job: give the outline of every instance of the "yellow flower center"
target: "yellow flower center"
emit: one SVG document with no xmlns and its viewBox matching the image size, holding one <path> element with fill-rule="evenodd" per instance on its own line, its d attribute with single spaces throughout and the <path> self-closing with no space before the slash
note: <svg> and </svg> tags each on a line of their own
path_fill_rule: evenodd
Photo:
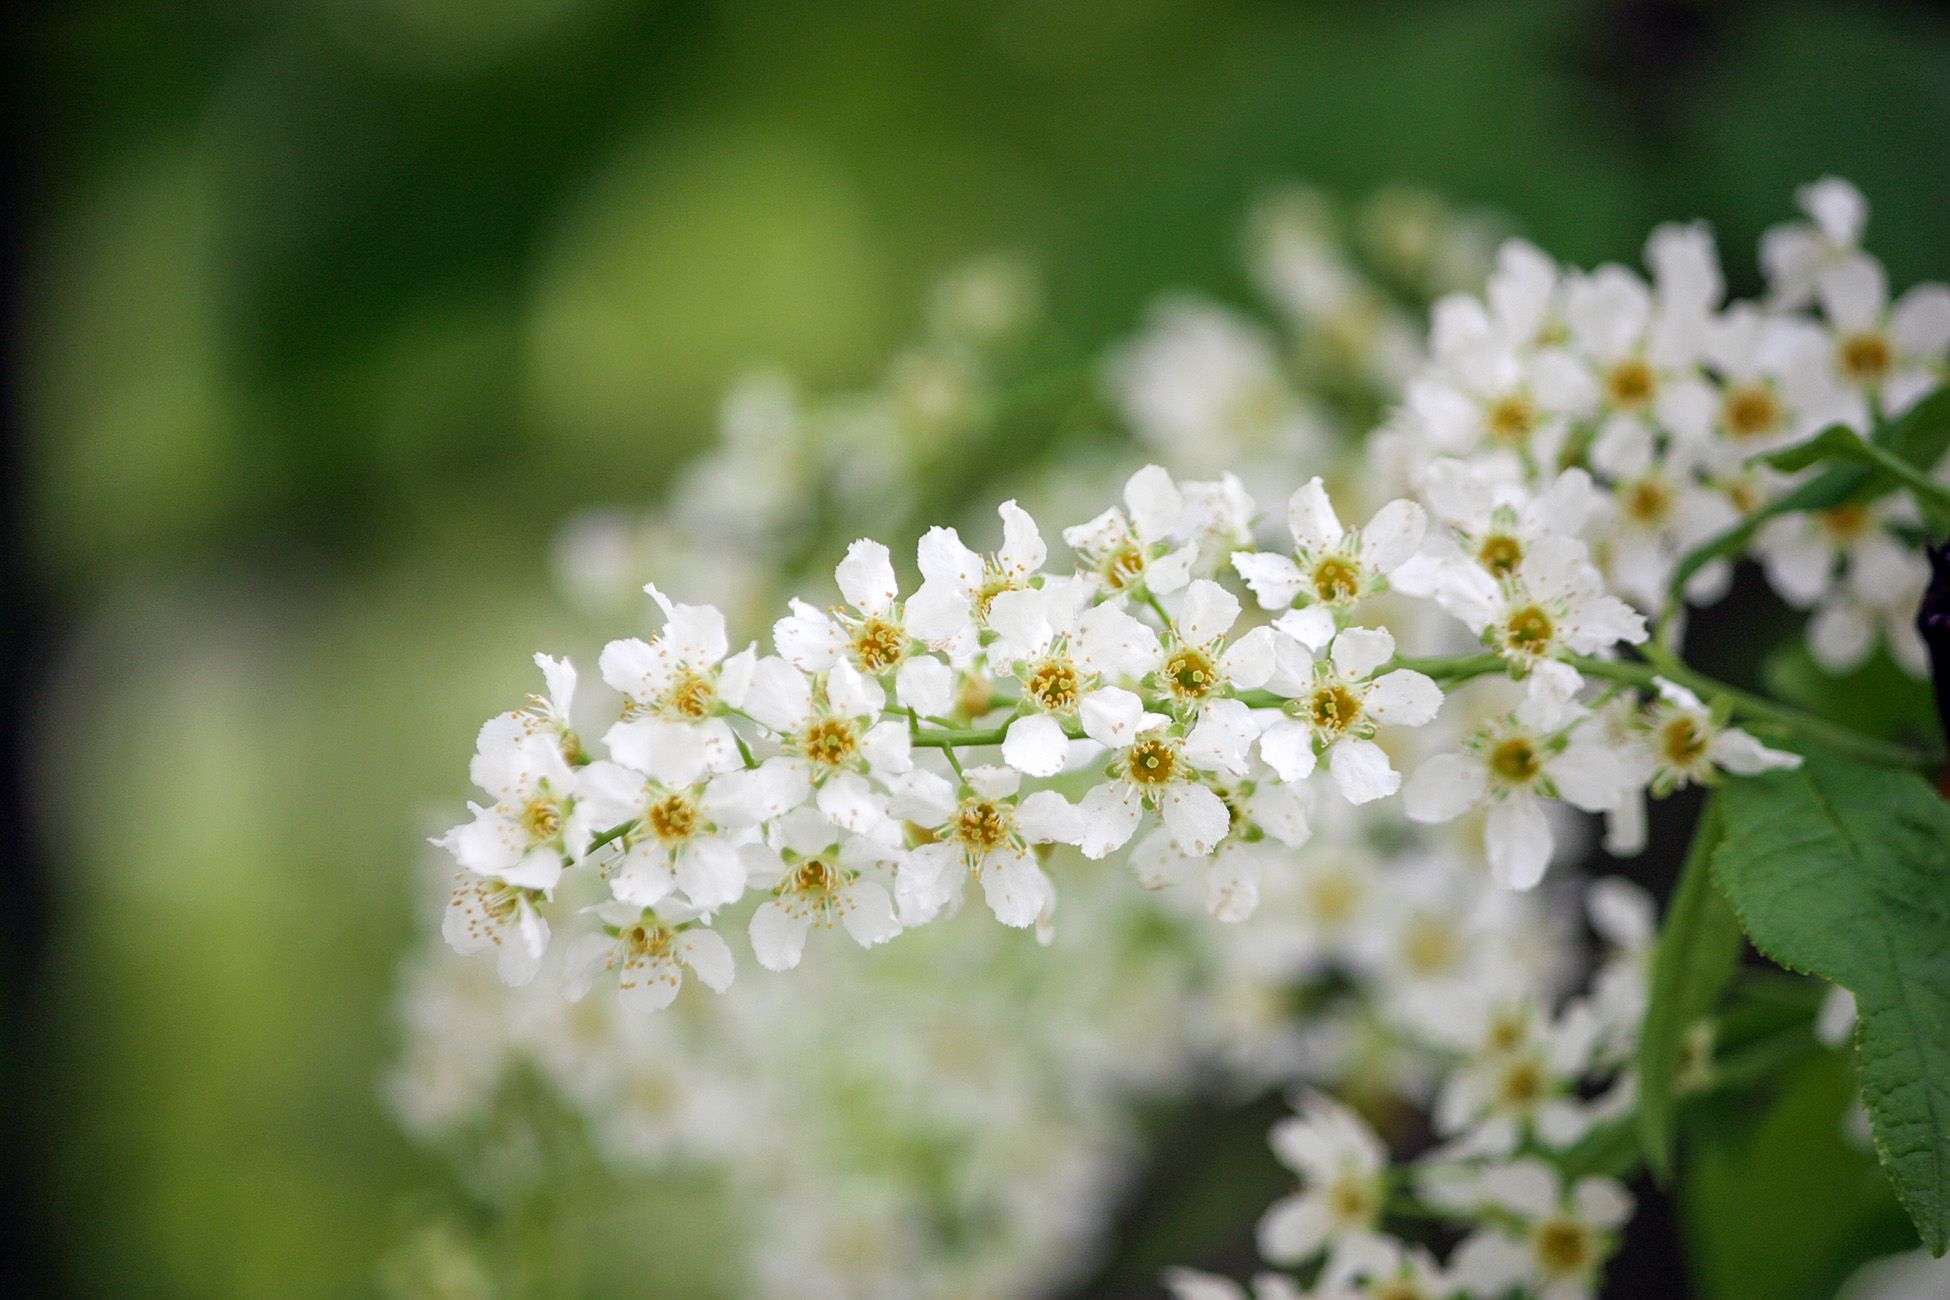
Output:
<svg viewBox="0 0 1950 1300">
<path fill-rule="evenodd" d="M 1547 1084 L 1547 1076 L 1539 1063 L 1527 1057 L 1513 1060 L 1506 1066 L 1497 1082 L 1496 1094 L 1499 1101 L 1506 1108 L 1521 1110 L 1529 1108 L 1542 1098 Z"/>
<path fill-rule="evenodd" d="M 1488 766 L 1496 775 L 1511 784 L 1522 784 L 1531 781 L 1538 775 L 1541 765 L 1540 759 L 1531 741 L 1523 737 L 1512 737 L 1498 744 L 1490 753 Z"/>
<path fill-rule="evenodd" d="M 1080 691 L 1080 679 L 1076 668 L 1066 658 L 1050 658 L 1032 667 L 1025 683 L 1025 691 L 1045 712 L 1066 713 L 1074 711 L 1078 703 Z"/>
<path fill-rule="evenodd" d="M 674 793 L 650 805 L 645 814 L 645 820 L 648 827 L 657 838 L 667 844 L 687 840 L 696 832 L 698 825 L 698 814 L 695 806 L 685 794 Z"/>
<path fill-rule="evenodd" d="M 1100 571 L 1107 586 L 1114 590 L 1120 590 L 1134 581 L 1142 574 L 1145 562 L 1142 550 L 1134 543 L 1128 542 L 1118 546 L 1106 555 L 1100 566 Z"/>
<path fill-rule="evenodd" d="M 1570 1219 L 1559 1218 L 1545 1221 L 1537 1230 L 1534 1239 L 1534 1249 L 1539 1263 L 1547 1274 L 1553 1277 L 1570 1277 L 1582 1275 L 1593 1261 L 1595 1244 L 1590 1231 L 1584 1224 Z"/>
<path fill-rule="evenodd" d="M 1532 605 L 1511 614 L 1506 622 L 1505 630 L 1506 644 L 1513 650 L 1529 653 L 1539 652 L 1550 645 L 1555 630 L 1552 620 L 1540 606 Z"/>
<path fill-rule="evenodd" d="M 1706 753 L 1707 739 L 1693 718 L 1679 715 L 1666 723 L 1660 733 L 1662 750 L 1671 767 L 1683 770 L 1694 767 Z"/>
<path fill-rule="evenodd" d="M 1130 781 L 1142 786 L 1159 786 L 1171 780 L 1175 772 L 1177 756 L 1169 742 L 1155 738 L 1144 738 L 1136 742 L 1128 752 L 1127 765 Z"/>
<path fill-rule="evenodd" d="M 1858 539 L 1867 532 L 1874 518 L 1866 505 L 1852 502 L 1836 506 L 1820 512 L 1816 516 L 1818 526 L 1834 540 L 1839 543 L 1847 543 Z"/>
<path fill-rule="evenodd" d="M 1359 591 L 1359 571 L 1355 565 L 1343 557 L 1331 556 L 1316 563 L 1312 578 L 1317 598 L 1324 603 L 1340 603 L 1352 599 Z"/>
<path fill-rule="evenodd" d="M 1163 674 L 1166 687 L 1181 701 L 1203 700 L 1215 687 L 1218 680 L 1215 667 L 1209 655 L 1199 649 L 1187 647 L 1174 652 L 1166 661 Z"/>
<path fill-rule="evenodd" d="M 1894 359 L 1893 349 L 1885 336 L 1878 332 L 1870 331 L 1848 335 L 1839 344 L 1839 363 L 1844 376 L 1856 385 L 1873 386 L 1886 378 L 1893 367 Z"/>
<path fill-rule="evenodd" d="M 1508 446 L 1523 444 L 1538 424 L 1536 407 L 1527 397 L 1512 394 L 1501 397 L 1491 404 L 1486 413 L 1486 426 L 1493 441 Z"/>
<path fill-rule="evenodd" d="M 1008 838 L 1011 830 L 1010 819 L 1006 810 L 989 801 L 970 801 L 961 805 L 956 817 L 955 834 L 958 840 L 978 856 L 986 854 L 1002 845 Z"/>
<path fill-rule="evenodd" d="M 1500 577 L 1507 577 L 1516 571 L 1523 558 L 1523 548 L 1516 538 L 1503 534 L 1495 534 L 1485 539 L 1478 551 L 1478 560 L 1483 568 Z"/>
<path fill-rule="evenodd" d="M 1642 358 L 1630 358 L 1612 367 L 1606 377 L 1606 391 L 1612 405 L 1619 410 L 1638 411 L 1648 406 L 1656 390 L 1657 382 L 1653 370 Z"/>
<path fill-rule="evenodd" d="M 1753 439 L 1770 433 L 1778 427 L 1782 418 L 1781 406 L 1771 390 L 1758 384 L 1736 387 L 1726 392 L 1722 404 L 1722 421 L 1729 435 L 1736 440 Z"/>
<path fill-rule="evenodd" d="M 710 681 L 686 668 L 680 674 L 665 693 L 660 705 L 661 711 L 688 719 L 701 719 L 711 712 L 716 702 L 716 691 Z"/>
<path fill-rule="evenodd" d="M 1629 518 L 1643 525 L 1653 525 L 1659 523 L 1667 516 L 1673 503 L 1673 496 L 1669 488 L 1658 479 L 1649 478 L 1637 481 L 1625 495 L 1625 509 Z"/>
<path fill-rule="evenodd" d="M 1379 1207 L 1372 1181 L 1357 1172 L 1349 1171 L 1340 1176 L 1328 1187 L 1326 1197 L 1330 1214 L 1341 1227 L 1369 1224 Z"/>
<path fill-rule="evenodd" d="M 851 720 L 836 718 L 825 718 L 811 724 L 802 735 L 800 743 L 801 752 L 810 762 L 830 769 L 839 767 L 852 759 L 857 751 L 858 743 L 855 725 Z"/>
<path fill-rule="evenodd" d="M 879 618 L 868 618 L 853 639 L 853 650 L 862 669 L 870 674 L 879 674 L 897 666 L 905 655 L 906 639 L 903 629 Z"/>
<path fill-rule="evenodd" d="M 1403 958 L 1410 970 L 1419 975 L 1432 976 L 1449 972 L 1455 968 L 1461 955 L 1461 947 L 1455 929 L 1446 919 L 1426 917 L 1417 920 L 1410 928 L 1403 943 Z"/>
<path fill-rule="evenodd" d="M 1344 686 L 1338 684 L 1317 689 L 1309 704 L 1309 713 L 1315 727 L 1331 736 L 1340 734 L 1352 725 L 1362 709 L 1361 700 Z"/>
<path fill-rule="evenodd" d="M 804 902 L 818 904 L 829 902 L 837 895 L 843 879 L 838 869 L 824 859 L 814 858 L 799 864 L 774 892 L 781 895 L 789 894 Z"/>
<path fill-rule="evenodd" d="M 542 842 L 553 839 L 560 831 L 562 820 L 559 807 L 552 800 L 538 799 L 526 805 L 518 821 L 532 842 Z"/>
</svg>

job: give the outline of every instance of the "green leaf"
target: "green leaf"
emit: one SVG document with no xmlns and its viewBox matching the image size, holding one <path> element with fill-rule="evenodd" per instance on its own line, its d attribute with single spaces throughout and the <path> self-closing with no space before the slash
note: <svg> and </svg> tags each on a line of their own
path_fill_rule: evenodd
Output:
<svg viewBox="0 0 1950 1300">
<path fill-rule="evenodd" d="M 1859 1265 L 1913 1245 L 1912 1231 L 1872 1153 L 1851 1134 L 1847 1118 L 1856 1091 L 1853 1072 L 1840 1052 L 1814 1050 L 1771 1075 L 1758 1094 L 1750 1090 L 1688 1104 L 1682 1120 L 1688 1151 L 1687 1174 L 1676 1189 L 1693 1291 L 1702 1300 L 1829 1300 Z"/>
<path fill-rule="evenodd" d="M 1743 944 L 1740 926 L 1731 909 L 1709 881 L 1709 860 L 1723 830 L 1716 791 L 1705 802 L 1653 952 L 1649 998 L 1639 1044 L 1637 1124 L 1639 1140 L 1649 1166 L 1661 1181 L 1669 1175 L 1672 1161 L 1672 1130 L 1679 1071 L 1687 1032 L 1718 1001 L 1737 966 Z"/>
<path fill-rule="evenodd" d="M 1935 459 L 1913 461 L 1889 447 L 1866 440 L 1844 425 L 1831 425 L 1807 441 L 1762 457 L 1765 463 L 1785 471 L 1796 471 L 1824 462 L 1844 462 L 1861 467 L 1874 479 L 1890 488 L 1905 487 L 1935 526 L 1942 527 L 1950 518 L 1950 491 L 1931 479 L 1928 472 Z M 1930 425 L 1909 425 L 1898 422 L 1886 439 L 1892 444 L 1899 440 L 1921 444 Z M 1926 446 L 1918 454 L 1929 455 Z"/>
<path fill-rule="evenodd" d="M 1852 459 L 1863 444 L 1862 439 L 1849 427 L 1837 424 L 1825 427 L 1808 440 L 1760 457 L 1767 464 L 1782 471 L 1791 472 L 1802 470 L 1829 459 Z"/>
<path fill-rule="evenodd" d="M 1913 774 L 1868 767 L 1816 750 L 1800 769 L 1731 781 L 1721 790 L 1722 837 L 1712 859 L 1713 874 L 1757 948 L 1777 964 L 1836 982 L 1854 993 L 1858 1005 L 1857 1054 L 1863 1095 L 1884 1169 L 1929 1251 L 1941 1256 L 1950 1240 L 1950 804 Z"/>
</svg>

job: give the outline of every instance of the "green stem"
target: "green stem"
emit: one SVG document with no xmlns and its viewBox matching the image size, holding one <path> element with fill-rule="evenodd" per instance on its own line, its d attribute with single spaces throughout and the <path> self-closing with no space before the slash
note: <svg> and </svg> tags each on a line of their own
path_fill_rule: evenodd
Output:
<svg viewBox="0 0 1950 1300">
<path fill-rule="evenodd" d="M 1655 679 L 1664 678 L 1704 696 L 1723 698 L 1737 713 L 1772 724 L 1833 749 L 1875 764 L 1933 771 L 1938 761 L 1911 748 L 1872 738 L 1850 728 L 1726 684 L 1670 660 L 1664 666 L 1577 656 L 1570 661 L 1586 675 L 1656 690 Z"/>
</svg>

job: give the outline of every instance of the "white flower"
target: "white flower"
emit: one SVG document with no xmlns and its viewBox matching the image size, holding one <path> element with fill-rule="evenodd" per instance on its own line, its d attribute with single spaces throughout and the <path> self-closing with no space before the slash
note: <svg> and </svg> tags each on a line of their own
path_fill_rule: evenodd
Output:
<svg viewBox="0 0 1950 1300">
<path fill-rule="evenodd" d="M 1454 1138 L 1442 1151 L 1445 1158 L 1510 1155 L 1526 1137 L 1557 1150 L 1584 1136 L 1594 1119 L 1593 1104 L 1578 1100 L 1575 1083 L 1591 1069 L 1600 1023 L 1587 1005 L 1574 1004 L 1553 1021 L 1530 1003 L 1464 989 L 1452 1005 L 1445 1030 L 1473 1024 L 1477 1043 L 1469 1058 L 1450 1073 L 1437 1096 L 1432 1117 L 1437 1133 Z"/>
<path fill-rule="evenodd" d="M 1290 634 L 1307 665 L 1290 675 L 1312 670 L 1304 683 L 1281 684 L 1280 694 L 1293 693 L 1294 703 L 1260 735 L 1260 755 L 1285 782 L 1302 781 L 1324 760 L 1341 795 L 1353 804 L 1367 803 L 1394 793 L 1402 784 L 1385 751 L 1373 740 L 1379 726 L 1420 727 L 1435 717 L 1443 696 L 1431 677 L 1405 668 L 1377 674 L 1394 656 L 1394 638 L 1383 629 L 1349 628 L 1322 639 L 1319 628 L 1303 625 Z M 1283 630 L 1291 625 L 1292 614 L 1281 618 Z"/>
<path fill-rule="evenodd" d="M 1556 1171 L 1539 1159 L 1524 1159 L 1483 1171 L 1476 1183 L 1476 1201 L 1516 1217 L 1516 1224 L 1485 1227 L 1464 1240 L 1451 1261 L 1453 1278 L 1477 1295 L 1501 1295 L 1516 1286 L 1532 1290 L 1540 1300 L 1587 1300 L 1595 1294 L 1600 1267 L 1617 1245 L 1615 1230 L 1631 1215 L 1632 1199 L 1623 1186 L 1610 1178 L 1583 1177 L 1567 1189 Z"/>
<path fill-rule="evenodd" d="M 570 950 L 564 981 L 565 994 L 571 1002 L 585 997 L 599 972 L 616 971 L 618 993 L 625 1005 L 644 1010 L 663 1009 L 675 999 L 687 969 L 715 991 L 722 992 L 734 981 L 735 965 L 727 942 L 714 931 L 687 921 L 675 922 L 626 903 L 614 902 L 597 909 L 602 919 L 616 933 L 584 935 Z"/>
<path fill-rule="evenodd" d="M 574 797 L 575 777 L 555 733 L 534 729 L 524 715 L 506 712 L 483 725 L 470 768 L 471 780 L 496 800 L 491 806 L 469 804 L 475 818 L 432 841 L 450 851 L 461 866 L 477 875 L 544 892 L 553 888 L 563 871 L 563 857 L 581 858 L 593 834 L 587 813 L 578 809 Z"/>
<path fill-rule="evenodd" d="M 1829 267 L 1856 253 L 1868 217 L 1867 203 L 1857 188 L 1845 180 L 1829 177 L 1797 189 L 1796 202 L 1810 221 L 1783 223 L 1763 233 L 1758 257 L 1769 283 L 1772 306 L 1791 309 L 1805 305 L 1813 296 L 1818 279 Z"/>
<path fill-rule="evenodd" d="M 1397 568 L 1390 585 L 1414 596 L 1430 596 L 1450 609 L 1449 593 L 1456 584 L 1448 574 L 1457 566 L 1480 568 L 1496 581 L 1513 575 L 1537 541 L 1547 537 L 1575 538 L 1591 523 L 1598 496 L 1588 474 L 1580 469 L 1567 470 L 1535 492 L 1511 476 L 1516 468 L 1506 462 L 1442 458 L 1429 465 L 1421 488 L 1430 509 L 1446 530 L 1429 534 L 1420 553 Z"/>
<path fill-rule="evenodd" d="M 1162 827 L 1141 839 L 1132 850 L 1130 861 L 1141 885 L 1148 889 L 1164 889 L 1197 876 L 1202 882 L 1205 908 L 1218 920 L 1230 924 L 1249 920 L 1258 906 L 1263 863 L 1271 856 L 1266 837 L 1292 848 L 1306 843 L 1311 834 L 1306 786 L 1248 781 L 1220 792 L 1231 820 L 1228 833 L 1210 854 L 1190 854 L 1180 847 L 1169 827 Z"/>
<path fill-rule="evenodd" d="M 1386 1195 L 1387 1150 L 1372 1130 L 1355 1112 L 1317 1093 L 1305 1099 L 1299 1115 L 1282 1120 L 1272 1129 L 1271 1144 L 1280 1161 L 1301 1177 L 1301 1190 L 1274 1203 L 1259 1222 L 1257 1235 L 1260 1254 L 1270 1262 L 1287 1265 L 1301 1264 L 1326 1250 L 1328 1258 L 1321 1280 L 1330 1288 L 1342 1286 L 1390 1252 L 1378 1229 Z"/>
<path fill-rule="evenodd" d="M 606 873 L 615 898 L 641 908 L 657 906 L 674 890 L 680 890 L 693 908 L 708 913 L 736 901 L 746 890 L 746 869 L 735 842 L 723 835 L 716 820 L 726 787 L 705 785 L 701 765 L 668 765 L 654 778 L 618 762 L 596 761 L 580 771 L 578 791 L 598 825 L 631 824 L 617 840 L 618 856 Z"/>
<path fill-rule="evenodd" d="M 1692 783 L 1711 780 L 1716 769 L 1743 775 L 1801 766 L 1802 756 L 1766 747 L 1749 734 L 1720 722 L 1692 691 L 1659 677 L 1656 684 L 1660 699 L 1646 713 L 1645 742 L 1653 764 L 1652 791 L 1660 796 Z"/>
<path fill-rule="evenodd" d="M 1408 779 L 1403 790 L 1404 811 L 1411 820 L 1427 823 L 1449 822 L 1475 806 L 1489 805 L 1484 839 L 1489 863 L 1498 881 L 1514 889 L 1530 889 L 1541 879 L 1553 853 L 1553 835 L 1540 800 L 1557 796 L 1587 811 L 1600 812 L 1614 805 L 1630 791 L 1636 772 L 1592 728 L 1577 726 L 1553 734 L 1534 725 L 1540 709 L 1528 700 L 1515 716 L 1472 733 L 1464 751 L 1428 758 Z"/>
<path fill-rule="evenodd" d="M 1180 472 L 1197 474 L 1221 472 L 1256 454 L 1296 460 L 1315 448 L 1319 439 L 1319 419 L 1300 400 L 1283 375 L 1272 338 L 1235 312 L 1193 299 L 1174 299 L 1155 307 L 1146 333 L 1110 358 L 1108 380 L 1128 422 L 1141 440 L 1154 448 Z"/>
<path fill-rule="evenodd" d="M 1916 285 L 1890 306 L 1886 276 L 1879 262 L 1863 254 L 1843 259 L 1822 272 L 1815 288 L 1832 333 L 1828 363 L 1841 382 L 1876 402 L 1884 416 L 1899 413 L 1939 384 L 1946 351 L 1950 349 L 1950 287 L 1938 284 Z M 1850 422 L 1866 432 L 1869 412 L 1861 409 Z"/>
<path fill-rule="evenodd" d="M 909 729 L 899 720 L 881 718 L 886 702 L 882 686 L 843 661 L 814 680 L 781 659 L 767 657 L 756 664 L 744 708 L 753 719 L 776 732 L 785 753 L 766 759 L 752 775 L 729 774 L 727 799 L 746 808 L 754 820 L 767 820 L 795 807 L 814 791 L 820 809 L 841 825 L 864 834 L 891 835 L 884 798 L 873 791 L 868 778 L 898 775 L 912 769 Z"/>
<path fill-rule="evenodd" d="M 870 678 L 898 669 L 909 654 L 910 637 L 899 601 L 899 587 L 886 546 L 864 538 L 850 544 L 845 559 L 835 568 L 835 579 L 850 608 L 823 612 L 800 600 L 791 601 L 792 614 L 774 623 L 774 642 L 781 656 L 794 667 L 809 673 L 824 672 L 845 661 Z"/>
<path fill-rule="evenodd" d="M 1899 664 L 1916 676 L 1927 672 L 1927 652 L 1914 626 L 1914 611 L 1929 578 L 1929 564 L 1890 534 L 1902 501 L 1893 497 L 1863 502 L 1848 502 L 1820 511 L 1783 515 L 1768 521 L 1757 534 L 1753 549 L 1772 587 L 1791 605 L 1816 610 L 1808 628 L 1809 645 L 1818 662 L 1833 673 L 1857 667 L 1873 649 L 1879 632 Z"/>
<path fill-rule="evenodd" d="M 1021 715 L 1009 724 L 1002 750 L 1004 762 L 1029 776 L 1048 777 L 1063 769 L 1069 757 L 1072 732 L 1108 679 L 1142 675 L 1158 662 L 1160 649 L 1156 634 L 1117 605 L 1107 603 L 1079 610 L 1080 583 L 1051 583 L 1037 589 L 1002 593 L 990 606 L 989 625 L 996 638 L 988 653 L 992 671 L 1013 673 L 1022 686 Z"/>
<path fill-rule="evenodd" d="M 1419 505 L 1402 499 L 1386 503 L 1361 530 L 1345 530 L 1334 511 L 1318 476 L 1299 489 L 1289 501 L 1289 528 L 1296 550 L 1292 557 L 1270 553 L 1242 551 L 1233 553 L 1233 564 L 1265 610 L 1284 610 L 1298 601 L 1337 614 L 1345 612 L 1364 597 L 1386 589 L 1388 576 L 1415 553 L 1422 540 L 1427 518 Z"/>
<path fill-rule="evenodd" d="M 1139 698 L 1129 692 L 1113 688 L 1099 692 L 1083 715 L 1083 728 L 1092 739 L 1115 752 L 1106 777 L 1083 797 L 1078 806 L 1084 826 L 1079 843 L 1086 856 L 1099 859 L 1131 840 L 1147 806 L 1158 812 L 1180 849 L 1196 857 L 1211 853 L 1228 832 L 1232 817 L 1223 799 L 1199 778 L 1199 769 L 1243 775 L 1257 726 L 1248 707 L 1236 700 L 1219 701 L 1206 708 L 1190 733 L 1180 738 L 1163 715 L 1144 712 Z"/>
<path fill-rule="evenodd" d="M 864 874 L 888 862 L 889 852 L 861 836 L 844 833 L 835 823 L 802 806 L 786 816 L 774 828 L 779 840 L 774 897 L 754 910 L 748 932 L 757 959 L 767 970 L 782 971 L 799 965 L 808 933 L 815 926 L 830 928 L 837 921 L 863 949 L 889 940 L 901 931 L 890 893 L 882 883 Z"/>
<path fill-rule="evenodd" d="M 1180 532 L 1185 503 L 1179 489 L 1165 469 L 1152 464 L 1136 472 L 1126 483 L 1124 497 L 1129 513 L 1113 506 L 1087 523 L 1064 529 L 1063 540 L 1078 554 L 1102 593 L 1115 596 L 1141 586 L 1156 596 L 1180 590 L 1189 579 L 1197 547 L 1186 544 Z"/>
<path fill-rule="evenodd" d="M 917 561 L 924 581 L 905 605 L 908 630 L 913 636 L 938 648 L 972 650 L 974 634 L 986 625 L 991 602 L 1002 593 L 1027 589 L 1047 559 L 1047 548 L 1032 517 L 1011 499 L 997 508 L 1003 524 L 1003 541 L 999 550 L 985 557 L 966 547 L 953 527 L 930 528 L 917 545 Z"/>
<path fill-rule="evenodd" d="M 1638 459 L 1611 467 L 1619 481 L 1614 483 L 1612 500 L 1615 510 L 1605 548 L 1605 570 L 1614 589 L 1650 610 L 1662 607 L 1679 561 L 1690 551 L 1739 522 L 1739 512 L 1723 494 L 1702 484 L 1682 456 Z M 1687 582 L 1684 595 L 1695 604 L 1709 603 L 1724 595 L 1732 579 L 1732 566 L 1722 559 L 1702 567 Z"/>
<path fill-rule="evenodd" d="M 665 628 L 648 642 L 633 637 L 608 643 L 598 661 L 603 681 L 626 697 L 625 719 L 648 715 L 672 721 L 699 721 L 718 713 L 721 704 L 739 706 L 756 656 L 750 647 L 727 660 L 728 643 L 723 613 L 711 606 L 674 604 L 653 583 L 644 588 L 666 615 Z"/>
<path fill-rule="evenodd" d="M 1542 670 L 1553 679 L 1555 693 L 1567 698 L 1581 680 L 1569 665 L 1556 666 L 1569 656 L 1593 654 L 1621 642 L 1636 644 L 1647 638 L 1644 617 L 1605 590 L 1602 577 L 1590 562 L 1584 544 L 1570 537 L 1544 537 L 1534 540 L 1512 573 L 1497 582 L 1487 572 L 1451 569 L 1456 581 L 1445 606 L 1522 674 Z"/>
<path fill-rule="evenodd" d="M 537 909 L 542 897 L 540 890 L 526 889 L 493 879 L 463 873 L 458 875 L 442 920 L 441 935 L 455 952 L 466 955 L 495 950 L 497 971 L 503 983 L 513 987 L 527 984 L 535 977 L 549 942 L 549 926 Z"/>
<path fill-rule="evenodd" d="M 1209 579 L 1194 579 L 1171 607 L 1167 635 L 1159 646 L 1158 657 L 1145 673 L 1187 718 L 1194 715 L 1208 702 L 1236 690 L 1255 690 L 1267 684 L 1275 669 L 1275 635 L 1271 629 L 1257 627 L 1229 646 L 1225 639 L 1242 611 L 1237 597 Z"/>
<path fill-rule="evenodd" d="M 912 807 L 901 810 L 909 819 L 929 828 L 935 838 L 908 851 L 898 867 L 895 892 L 903 925 L 916 925 L 931 919 L 945 907 L 958 907 L 965 879 L 972 877 L 981 884 L 989 908 L 1003 925 L 1029 927 L 1054 908 L 1056 892 L 1030 846 L 1047 843 L 1074 843 L 1081 833 L 1076 811 L 1061 794 L 1044 789 L 1017 800 L 1020 774 L 1003 767 L 971 767 L 959 792 L 931 773 L 915 772 L 903 791 Z"/>
</svg>

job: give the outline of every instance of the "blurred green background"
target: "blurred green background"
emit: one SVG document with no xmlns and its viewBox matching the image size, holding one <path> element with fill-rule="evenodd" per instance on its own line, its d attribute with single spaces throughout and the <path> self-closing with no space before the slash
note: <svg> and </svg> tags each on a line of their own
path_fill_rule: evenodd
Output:
<svg viewBox="0 0 1950 1300">
<path fill-rule="evenodd" d="M 1571 262 L 1632 258 L 1656 220 L 1698 214 L 1717 224 L 1737 286 L 1751 286 L 1754 238 L 1789 213 L 1792 187 L 1831 171 L 1857 180 L 1874 204 L 1869 238 L 1899 285 L 1950 270 L 1950 19 L 1916 4 L 1216 3 L 1170 0 L 627 3 L 623 0 L 99 0 L 15 18 L 27 195 L 14 328 L 26 614 L 5 635 L 32 638 L 23 725 L 33 820 L 12 855 L 45 904 L 27 908 L 9 1069 L 30 1159 L 34 1265 L 46 1290 L 190 1296 L 360 1295 L 441 1167 L 398 1135 L 378 1101 L 397 959 L 415 935 L 416 847 L 428 810 L 454 804 L 477 721 L 530 690 L 529 651 L 582 633 L 550 594 L 547 545 L 565 514 L 590 504 L 652 502 L 711 425 L 724 383 L 753 362 L 777 361 L 815 386 L 867 382 L 914 324 L 930 277 L 972 252 L 1020 248 L 1048 270 L 1050 318 L 1081 349 L 1128 332 L 1154 291 L 1182 284 L 1243 298 L 1237 231 L 1246 202 L 1268 182 L 1303 178 L 1352 197 L 1401 180 L 1509 212 L 1528 235 Z"/>
</svg>

